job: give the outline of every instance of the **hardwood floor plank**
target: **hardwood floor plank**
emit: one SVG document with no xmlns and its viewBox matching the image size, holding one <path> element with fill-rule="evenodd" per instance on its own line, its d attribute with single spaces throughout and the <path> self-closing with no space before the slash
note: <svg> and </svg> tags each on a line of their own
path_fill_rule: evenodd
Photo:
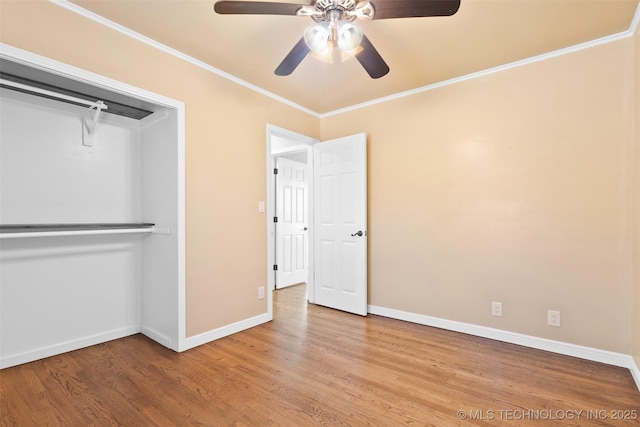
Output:
<svg viewBox="0 0 640 427">
<path fill-rule="evenodd" d="M 249 426 L 535 426 L 539 425 L 582 426 L 640 426 L 640 394 L 626 369 L 486 339 L 372 315 L 363 318 L 306 303 L 304 285 L 275 291 L 273 321 L 179 354 L 165 348 L 143 336 L 136 335 L 0 371 L 0 426 L 9 426 Z M 627 410 L 630 420 L 613 420 L 611 416 Z"/>
</svg>

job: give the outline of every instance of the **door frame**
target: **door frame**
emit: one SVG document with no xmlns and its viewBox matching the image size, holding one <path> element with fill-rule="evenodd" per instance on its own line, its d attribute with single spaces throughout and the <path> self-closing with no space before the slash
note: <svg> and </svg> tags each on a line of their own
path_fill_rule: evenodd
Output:
<svg viewBox="0 0 640 427">
<path fill-rule="evenodd" d="M 289 152 L 301 151 L 300 146 L 306 146 L 309 175 L 308 194 L 313 196 L 313 145 L 319 142 L 319 140 L 267 123 L 266 133 L 267 191 L 266 211 L 267 245 L 267 300 L 269 318 L 273 317 L 273 291 L 275 287 L 275 272 L 272 266 L 276 264 L 276 250 L 275 227 L 273 220 L 276 212 L 276 181 L 273 172 L 276 162 L 276 158 Z M 309 227 L 308 240 L 309 238 L 307 297 L 309 302 L 314 303 L 314 256 L 313 247 L 314 237 L 313 222 L 314 216 L 313 197 L 308 197 Z M 283 138 L 300 144 L 289 150 L 283 150 L 272 154 L 272 140 Z"/>
</svg>

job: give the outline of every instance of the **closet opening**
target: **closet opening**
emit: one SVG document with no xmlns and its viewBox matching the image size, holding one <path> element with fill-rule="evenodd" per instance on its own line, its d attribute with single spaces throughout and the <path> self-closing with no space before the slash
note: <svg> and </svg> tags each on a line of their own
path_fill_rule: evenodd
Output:
<svg viewBox="0 0 640 427">
<path fill-rule="evenodd" d="M 0 63 L 0 249 L 0 369 L 137 333 L 142 333 L 174 351 L 185 350 L 184 193 L 184 106 L 181 102 L 11 47 L 3 46 Z"/>
</svg>

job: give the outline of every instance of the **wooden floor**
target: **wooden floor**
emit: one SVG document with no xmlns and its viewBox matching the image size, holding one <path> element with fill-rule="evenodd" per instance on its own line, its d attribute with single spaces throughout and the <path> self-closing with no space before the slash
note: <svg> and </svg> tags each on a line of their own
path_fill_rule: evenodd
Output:
<svg viewBox="0 0 640 427">
<path fill-rule="evenodd" d="M 628 370 L 508 344 L 371 315 L 365 318 L 306 304 L 304 285 L 275 291 L 273 322 L 179 354 L 171 352 L 140 334 L 0 371 L 1 426 L 85 426 L 89 425 L 156 426 L 308 426 L 321 425 L 344 426 L 448 426 L 467 425 L 490 426 L 564 425 L 579 426 L 640 426 L 640 395 Z"/>
</svg>

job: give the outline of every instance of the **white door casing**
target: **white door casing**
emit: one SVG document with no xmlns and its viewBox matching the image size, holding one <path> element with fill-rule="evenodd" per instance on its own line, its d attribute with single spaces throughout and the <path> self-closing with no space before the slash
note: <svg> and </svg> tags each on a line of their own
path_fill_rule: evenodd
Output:
<svg viewBox="0 0 640 427">
<path fill-rule="evenodd" d="M 361 315 L 367 315 L 367 199 L 366 134 L 359 134 L 315 144 L 314 149 L 314 239 L 315 303 L 337 309 Z"/>
<path fill-rule="evenodd" d="M 276 230 L 277 263 L 278 269 L 276 273 L 276 288 L 281 288 L 308 281 L 308 217 L 308 180 L 309 168 L 306 164 L 283 158 L 278 158 L 277 162 L 276 191 L 276 215 L 279 221 L 275 224 Z"/>
<path fill-rule="evenodd" d="M 307 298 L 310 303 L 314 303 L 314 266 L 313 243 L 314 239 L 313 222 L 313 195 L 314 191 L 313 180 L 313 145 L 319 142 L 318 140 L 271 124 L 267 124 L 266 131 L 267 154 L 266 163 L 267 202 L 265 207 L 267 232 L 267 291 L 266 295 L 268 316 L 273 319 L 273 293 L 276 288 L 276 272 L 273 267 L 277 264 L 276 231 L 276 224 L 272 221 L 276 214 L 276 175 L 272 172 L 277 165 L 277 159 L 283 156 L 288 157 L 294 153 L 306 152 L 306 163 L 309 169 L 308 182 L 308 207 L 309 219 L 307 237 L 309 242 L 308 252 Z"/>
</svg>

